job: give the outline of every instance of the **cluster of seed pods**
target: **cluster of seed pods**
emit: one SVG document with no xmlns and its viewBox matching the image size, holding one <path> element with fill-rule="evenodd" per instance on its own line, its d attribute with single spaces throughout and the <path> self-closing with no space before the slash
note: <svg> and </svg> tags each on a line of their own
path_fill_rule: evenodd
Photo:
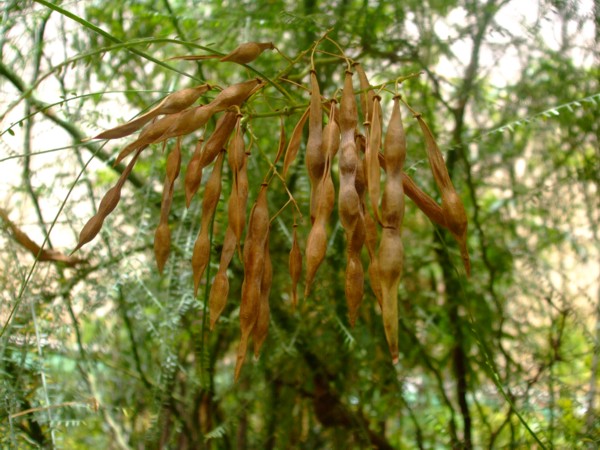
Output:
<svg viewBox="0 0 600 450">
<path fill-rule="evenodd" d="M 382 313 L 385 334 L 393 360 L 398 361 L 398 290 L 403 264 L 402 224 L 404 213 L 404 195 L 409 196 L 432 221 L 448 229 L 458 241 L 467 274 L 470 269 L 466 240 L 467 222 L 465 210 L 452 184 L 439 149 L 429 129 L 419 114 L 412 111 L 424 134 L 428 159 L 442 198 L 441 206 L 421 190 L 402 169 L 406 154 L 406 140 L 400 109 L 401 95 L 395 95 L 382 149 L 383 123 L 381 97 L 374 92 L 360 63 L 347 66 L 340 99 L 323 100 L 314 66 L 310 73 L 310 99 L 308 107 L 295 126 L 286 148 L 283 122 L 278 152 L 270 168 L 275 169 L 280 157 L 284 155 L 280 178 L 285 180 L 301 148 L 304 125 L 309 122 L 305 158 L 310 187 L 310 227 L 304 252 L 306 268 L 303 297 L 308 297 L 319 267 L 326 259 L 328 232 L 336 201 L 336 189 L 332 172 L 338 169 L 337 203 L 339 216 L 346 238 L 345 292 L 350 324 L 354 327 L 364 295 L 365 274 L 361 252 L 365 246 L 369 261 L 368 276 Z M 154 108 L 138 118 L 99 134 L 96 139 L 114 139 L 128 136 L 145 126 L 135 140 L 124 148 L 115 159 L 119 162 L 133 153 L 132 158 L 115 186 L 106 193 L 96 213 L 82 229 L 75 251 L 93 239 L 99 232 L 105 219 L 118 204 L 124 182 L 145 148 L 175 138 L 175 144 L 167 158 L 160 217 L 155 234 L 154 249 L 158 269 L 162 274 L 170 252 L 170 231 L 168 220 L 176 184 L 182 164 L 182 137 L 203 128 L 211 118 L 220 114 L 210 136 L 198 139 L 187 166 L 183 184 L 188 208 L 201 185 L 203 172 L 212 163 L 212 171 L 204 186 L 200 225 L 191 260 L 195 295 L 210 261 L 212 223 L 221 195 L 224 163 L 228 165 L 232 181 L 227 207 L 228 221 L 217 270 L 208 295 L 211 331 L 224 310 L 229 293 L 228 268 L 237 251 L 243 263 L 244 273 L 239 311 L 241 335 L 235 370 L 236 381 L 244 363 L 250 336 L 257 356 L 266 337 L 269 323 L 269 296 L 273 275 L 269 249 L 270 217 L 267 194 L 271 177 L 263 180 L 247 220 L 247 213 L 250 182 L 247 169 L 250 149 L 246 147 L 242 123 L 244 103 L 267 83 L 258 78 L 226 87 L 208 104 L 193 106 L 200 97 L 213 88 L 207 84 L 181 90 L 169 95 Z M 292 307 L 298 304 L 297 288 L 302 275 L 303 256 L 297 232 L 298 225 L 295 214 L 289 260 Z M 246 64 L 274 45 L 270 43 L 246 43 L 220 60 Z M 353 81 L 354 72 L 358 73 L 362 121 L 361 128 Z M 211 55 L 177 57 L 184 60 L 208 59 Z M 323 128 L 324 110 L 329 119 Z"/>
</svg>

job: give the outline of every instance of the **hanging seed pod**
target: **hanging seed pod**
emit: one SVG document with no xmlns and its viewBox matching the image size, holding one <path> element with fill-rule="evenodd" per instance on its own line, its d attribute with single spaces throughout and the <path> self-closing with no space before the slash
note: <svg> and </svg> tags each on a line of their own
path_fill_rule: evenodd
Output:
<svg viewBox="0 0 600 450">
<path fill-rule="evenodd" d="M 394 364 L 398 362 L 398 298 L 398 288 L 403 266 L 403 247 L 400 235 L 396 229 L 384 228 L 382 234 L 378 258 L 379 260 L 379 274 L 382 293 L 382 314 L 385 334 Z"/>
<path fill-rule="evenodd" d="M 322 177 L 325 163 L 325 156 L 322 151 L 322 122 L 321 99 L 317 77 L 315 71 L 310 71 L 311 91 L 310 107 L 309 118 L 309 131 L 305 158 L 311 187 L 310 210 L 311 223 L 315 221 L 316 199 L 316 188 Z"/>
<path fill-rule="evenodd" d="M 298 122 L 294 128 L 285 154 L 284 160 L 284 164 L 282 173 L 282 177 L 285 179 L 290 166 L 294 161 L 300 147 L 303 129 L 306 121 L 308 117 L 310 110 L 310 106 L 303 114 Z"/>
<path fill-rule="evenodd" d="M 361 92 L 360 96 L 361 100 L 361 107 L 365 124 L 371 122 L 373 115 L 373 102 L 375 95 L 372 89 L 365 72 L 362 66 L 358 63 L 354 63 L 353 66 L 358 76 L 360 84 Z"/>
<path fill-rule="evenodd" d="M 244 280 L 242 284 L 242 297 L 240 305 L 240 322 L 241 336 L 238 349 L 235 373 L 235 380 L 237 381 L 245 359 L 248 340 L 256 324 L 258 317 L 260 305 L 260 291 L 264 268 L 264 253 L 269 227 L 269 217 L 267 199 L 267 185 L 263 184 L 251 212 L 248 229 L 243 251 L 244 273 Z"/>
<path fill-rule="evenodd" d="M 224 151 L 218 157 L 210 177 L 205 187 L 202 207 L 201 226 L 194 248 L 192 259 L 192 264 L 194 284 L 194 294 L 196 296 L 202 276 L 210 260 L 210 232 L 212 220 L 218 203 L 221 191 L 221 174 L 224 157 Z"/>
<path fill-rule="evenodd" d="M 364 286 L 364 273 L 359 254 L 354 253 L 348 258 L 345 275 L 345 293 L 348 310 L 349 320 L 351 327 L 354 327 L 359 311 L 360 304 L 362 303 Z"/>
<path fill-rule="evenodd" d="M 225 110 L 232 106 L 239 106 L 253 93 L 260 87 L 264 86 L 264 83 L 261 79 L 258 78 L 248 81 L 232 85 L 221 91 L 209 105 L 214 112 L 217 112 Z"/>
<path fill-rule="evenodd" d="M 379 103 L 381 99 L 379 96 L 374 96 L 372 111 L 372 121 L 369 132 L 369 140 L 366 148 L 365 159 L 369 197 L 375 219 L 380 223 L 380 216 L 378 210 L 378 203 L 380 195 L 380 168 L 378 156 L 381 145 L 382 125 L 380 115 L 380 108 Z"/>
<path fill-rule="evenodd" d="M 264 268 L 261 281 L 260 290 L 259 310 L 256 324 L 253 330 L 254 354 L 255 358 L 258 358 L 261 348 L 268 333 L 268 330 L 270 314 L 269 297 L 272 284 L 273 274 L 273 270 L 269 246 L 269 240 L 268 236 L 265 242 L 264 257 Z"/>
<path fill-rule="evenodd" d="M 200 138 L 196 143 L 193 153 L 188 163 L 184 181 L 184 185 L 186 201 L 186 208 L 189 208 L 193 196 L 200 186 L 202 178 L 202 168 L 200 168 L 200 161 L 202 150 L 203 138 Z"/>
<path fill-rule="evenodd" d="M 208 121 L 217 111 L 209 104 L 192 108 L 181 112 L 177 120 L 170 125 L 170 126 L 160 137 L 153 141 L 153 143 L 163 142 L 169 138 L 183 136 L 191 133 L 206 125 Z"/>
<path fill-rule="evenodd" d="M 142 115 L 124 124 L 101 133 L 93 139 L 114 139 L 127 136 L 138 130 L 151 120 L 159 115 L 176 113 L 182 111 L 190 106 L 198 100 L 198 98 L 212 88 L 208 83 L 194 87 L 180 90 L 168 95 L 154 108 Z"/>
<path fill-rule="evenodd" d="M 209 299 L 210 321 L 210 329 L 212 330 L 216 322 L 220 316 L 226 304 L 229 288 L 229 284 L 226 272 L 235 252 L 236 244 L 236 238 L 232 229 L 228 226 L 226 231 L 220 258 L 219 268 L 210 291 Z"/>
<path fill-rule="evenodd" d="M 128 145 L 120 152 L 115 161 L 114 166 L 118 165 L 123 159 L 136 150 L 142 149 L 155 142 L 170 128 L 170 126 L 177 122 L 185 111 L 179 113 L 168 115 L 151 123 L 143 129 L 138 138 L 133 142 Z"/>
<path fill-rule="evenodd" d="M 467 234 L 468 222 L 464 206 L 454 187 L 450 178 L 442 155 L 429 128 L 420 115 L 418 113 L 416 117 L 423 132 L 426 144 L 426 149 L 432 172 L 437 185 L 440 190 L 442 201 L 441 207 L 445 222 L 447 227 L 459 244 L 462 259 L 467 275 L 470 275 L 470 260 L 467 245 Z"/>
<path fill-rule="evenodd" d="M 319 185 L 316 190 L 318 194 L 316 201 L 316 216 L 308 237 L 305 253 L 306 255 L 306 272 L 304 298 L 308 297 L 311 285 L 317 270 L 325 257 L 327 246 L 326 226 L 334 206 L 335 196 L 335 190 L 328 165 Z"/>
<path fill-rule="evenodd" d="M 227 61 L 242 64 L 246 64 L 255 60 L 265 50 L 275 48 L 272 42 L 259 43 L 255 42 L 242 43 L 235 49 L 227 55 L 220 59 L 221 63 Z"/>
<path fill-rule="evenodd" d="M 289 256 L 289 270 L 292 283 L 292 308 L 294 311 L 298 303 L 297 288 L 302 272 L 302 256 L 297 236 L 297 225 L 294 220 L 293 230 L 292 247 Z"/>
<path fill-rule="evenodd" d="M 375 295 L 379 305 L 382 306 L 382 298 L 381 283 L 379 273 L 379 261 L 376 253 L 377 243 L 377 226 L 375 221 L 369 214 L 364 215 L 366 237 L 365 242 L 369 257 L 369 263 L 368 272 L 372 291 Z"/>
<path fill-rule="evenodd" d="M 142 149 L 139 149 L 121 175 L 115 186 L 107 191 L 100 203 L 98 210 L 94 216 L 85 224 L 80 233 L 78 243 L 74 250 L 70 253 L 72 254 L 94 238 L 100 230 L 106 217 L 114 210 L 120 200 L 122 188 L 127 178 L 131 172 L 140 154 Z"/>
<path fill-rule="evenodd" d="M 441 207 L 432 198 L 422 191 L 406 173 L 402 171 L 402 182 L 405 194 L 424 212 L 431 221 L 443 227 L 446 227 L 445 219 Z"/>
<path fill-rule="evenodd" d="M 248 194 L 247 161 L 247 156 L 245 152 L 243 136 L 242 135 L 238 116 L 238 121 L 235 134 L 229 145 L 228 154 L 228 162 L 233 174 L 233 182 L 228 204 L 228 215 L 229 225 L 235 233 L 238 244 L 240 243 L 245 226 L 247 198 Z"/>
<path fill-rule="evenodd" d="M 185 181 L 186 205 L 188 208 L 192 198 L 198 189 L 201 183 L 203 168 L 211 164 L 225 145 L 236 125 L 237 112 L 226 112 L 218 119 L 215 129 L 204 145 L 201 151 L 199 147 L 196 148 L 188 166 Z"/>
<path fill-rule="evenodd" d="M 162 275 L 170 250 L 170 230 L 168 226 L 168 218 L 174 193 L 174 184 L 179 174 L 181 162 L 180 140 L 177 140 L 176 145 L 167 158 L 166 169 L 166 174 L 164 183 L 159 224 L 155 233 L 154 245 L 155 257 L 159 271 Z"/>
</svg>

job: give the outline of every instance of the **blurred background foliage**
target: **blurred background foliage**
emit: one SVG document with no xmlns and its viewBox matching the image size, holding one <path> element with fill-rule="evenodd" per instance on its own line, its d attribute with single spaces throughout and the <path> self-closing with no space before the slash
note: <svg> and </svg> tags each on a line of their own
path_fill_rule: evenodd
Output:
<svg viewBox="0 0 600 450">
<path fill-rule="evenodd" d="M 224 86 L 256 75 L 232 63 L 167 61 L 171 68 L 155 63 L 176 55 L 198 53 L 198 44 L 225 53 L 244 41 L 271 41 L 294 62 L 287 78 L 306 87 L 310 65 L 305 52 L 327 29 L 349 56 L 361 62 L 376 85 L 419 70 L 424 74 L 403 84 L 402 95 L 427 119 L 444 153 L 453 180 L 466 205 L 470 221 L 471 279 L 465 279 L 455 243 L 408 200 L 404 231 L 405 267 L 400 290 L 400 363 L 391 363 L 376 302 L 368 286 L 356 328 L 349 327 L 343 295 L 344 239 L 335 210 L 328 230 L 330 238 L 326 262 L 319 270 L 313 294 L 292 311 L 287 263 L 293 220 L 289 206 L 275 219 L 271 234 L 271 252 L 274 264 L 270 331 L 259 360 L 247 363 L 239 383 L 233 383 L 242 267 L 236 256 L 229 270 L 231 286 L 227 307 L 214 332 L 207 332 L 205 285 L 194 298 L 189 260 L 199 225 L 200 200 L 186 210 L 182 188 L 177 190 L 171 214 L 173 250 L 162 277 L 153 263 L 152 240 L 158 217 L 165 158 L 159 145 L 147 149 L 99 237 L 80 251 L 85 265 L 38 262 L 18 243 L 6 219 L 0 229 L 0 326 L 0 445 L 4 448 L 307 448 L 598 448 L 600 437 L 598 379 L 600 328 L 600 105 L 600 6 L 592 1 L 440 0 L 416 1 L 282 1 L 96 0 L 55 3 L 7 0 L 0 5 L 1 207 L 14 224 L 39 244 L 68 253 L 75 245 L 79 231 L 123 168 L 111 166 L 122 142 L 83 142 L 82 138 L 129 119 L 172 91 L 206 81 Z M 276 153 L 281 116 L 289 137 L 301 110 L 285 111 L 293 102 L 271 87 L 244 108 L 255 141 L 250 160 L 250 202 Z M 406 170 L 426 192 L 438 199 L 415 120 L 405 113 L 409 144 Z M 341 86 L 344 64 L 322 53 L 316 59 L 322 94 L 331 98 Z M 308 179 L 299 159 L 288 183 L 305 216 L 298 228 L 303 249 L 308 233 Z M 290 64 L 278 52 L 266 52 L 251 67 L 272 78 Z M 216 271 L 226 220 L 226 208 L 221 201 L 216 217 L 209 280 Z M 272 215 L 288 201 L 281 184 L 275 184 L 268 195 Z M 306 105 L 309 96 L 303 89 L 285 84 L 296 105 Z M 184 139 L 184 168 L 195 143 Z M 389 117 L 390 97 L 384 94 L 384 116 Z M 224 199 L 231 183 L 223 183 Z"/>
</svg>

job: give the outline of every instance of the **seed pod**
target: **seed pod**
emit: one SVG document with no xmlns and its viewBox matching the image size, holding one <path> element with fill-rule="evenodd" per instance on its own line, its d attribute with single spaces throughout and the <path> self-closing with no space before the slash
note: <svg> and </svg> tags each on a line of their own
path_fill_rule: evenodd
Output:
<svg viewBox="0 0 600 450">
<path fill-rule="evenodd" d="M 395 179 L 388 175 L 384 188 L 382 200 L 382 223 L 384 227 L 396 229 L 401 229 L 404 215 L 405 204 L 404 199 L 403 187 L 401 178 Z"/>
<path fill-rule="evenodd" d="M 464 206 L 453 185 L 449 175 L 442 155 L 429 128 L 420 115 L 416 116 L 425 138 L 427 153 L 433 175 L 442 197 L 442 211 L 445 221 L 447 227 L 459 243 L 461 254 L 467 275 L 470 275 L 470 262 L 467 245 L 467 232 L 468 222 Z"/>
<path fill-rule="evenodd" d="M 402 178 L 402 182 L 405 194 L 424 212 L 431 221 L 443 227 L 446 227 L 446 222 L 441 207 L 430 197 L 420 189 L 406 173 L 402 172 L 401 174 Z"/>
<path fill-rule="evenodd" d="M 236 112 L 225 112 L 218 121 L 213 132 L 206 142 L 200 159 L 200 167 L 203 168 L 213 162 L 219 153 L 225 146 L 231 134 L 236 126 L 238 118 Z"/>
<path fill-rule="evenodd" d="M 302 256 L 298 241 L 296 227 L 297 229 L 297 225 L 295 222 L 293 226 L 293 230 L 292 247 L 289 256 L 289 270 L 292 282 L 292 307 L 294 311 L 296 309 L 298 296 L 297 295 L 297 286 L 301 276 L 302 270 Z"/>
<path fill-rule="evenodd" d="M 105 131 L 94 137 L 94 139 L 114 139 L 127 136 L 138 130 L 152 119 L 162 114 L 171 114 L 179 112 L 192 105 L 203 94 L 212 88 L 209 84 L 205 84 L 177 91 L 165 97 L 158 105 L 142 115 L 121 125 Z"/>
<path fill-rule="evenodd" d="M 170 249 L 171 238 L 170 234 L 170 230 L 167 223 L 160 223 L 157 228 L 155 232 L 154 241 L 154 248 L 155 258 L 159 272 L 162 274 L 165 265 L 169 255 Z"/>
<path fill-rule="evenodd" d="M 242 43 L 235 49 L 227 55 L 220 59 L 221 62 L 229 61 L 241 64 L 246 64 L 253 61 L 265 50 L 274 48 L 273 42 L 260 43 L 254 42 Z"/>
<path fill-rule="evenodd" d="M 300 147 L 303 129 L 309 113 L 310 106 L 303 114 L 298 122 L 294 128 L 289 142 L 286 151 L 284 159 L 284 165 L 282 173 L 282 177 L 285 179 L 290 166 L 294 161 Z"/>
<path fill-rule="evenodd" d="M 369 277 L 372 291 L 375 295 L 379 305 L 382 306 L 382 297 L 381 284 L 379 272 L 379 264 L 376 252 L 377 242 L 377 230 L 376 223 L 372 217 L 368 214 L 364 216 L 365 220 L 365 225 L 366 237 L 365 241 L 370 260 L 368 270 Z"/>
<path fill-rule="evenodd" d="M 185 177 L 184 184 L 186 203 L 186 208 L 190 208 L 191 200 L 199 187 L 202 179 L 202 169 L 200 166 L 200 160 L 202 152 L 202 148 L 203 138 L 199 138 L 197 142 L 193 153 L 188 164 Z"/>
<path fill-rule="evenodd" d="M 309 233 L 305 252 L 306 256 L 306 272 L 304 298 L 309 295 L 311 285 L 317 270 L 326 255 L 327 244 L 326 225 L 333 209 L 335 198 L 335 192 L 329 168 L 327 168 L 323 177 L 317 190 L 318 194 L 315 220 Z"/>
<path fill-rule="evenodd" d="M 369 139 L 365 155 L 365 161 L 367 177 L 367 183 L 369 194 L 369 198 L 375 219 L 380 223 L 380 216 L 378 210 L 378 204 L 380 193 L 380 169 L 378 156 L 381 145 L 381 139 L 382 129 L 380 114 L 380 109 L 379 104 L 380 100 L 380 96 L 375 96 L 372 109 L 372 121 L 369 132 Z"/>
<path fill-rule="evenodd" d="M 159 224 L 155 233 L 154 247 L 155 253 L 155 257 L 159 271 L 162 274 L 164 266 L 166 263 L 170 250 L 170 230 L 168 226 L 168 218 L 172 202 L 174 191 L 174 184 L 179 174 L 181 162 L 180 140 L 177 140 L 176 145 L 167 158 L 166 169 L 166 174 L 164 183 Z"/>
<path fill-rule="evenodd" d="M 232 106 L 240 106 L 251 94 L 255 92 L 257 88 L 261 87 L 265 84 L 261 79 L 257 78 L 248 81 L 232 85 L 221 91 L 209 105 L 214 112 L 217 112 L 225 110 Z"/>
<path fill-rule="evenodd" d="M 322 144 L 321 153 L 324 154 L 325 158 L 329 160 L 329 166 L 331 166 L 334 158 L 339 148 L 340 142 L 340 130 L 338 124 L 336 123 L 335 116 L 336 109 L 335 108 L 336 100 L 334 99 L 330 102 L 331 104 L 329 120 L 322 133 Z"/>
<path fill-rule="evenodd" d="M 98 210 L 94 216 L 88 220 L 82 229 L 79 236 L 78 244 L 72 252 L 73 253 L 92 240 L 97 235 L 101 228 L 105 219 L 114 209 L 120 200 L 122 188 L 127 178 L 131 172 L 140 154 L 142 149 L 139 149 L 122 173 L 115 186 L 107 191 L 100 203 Z"/>
<path fill-rule="evenodd" d="M 270 254 L 268 236 L 265 243 L 264 256 L 264 268 L 261 281 L 260 290 L 259 310 L 256 324 L 253 330 L 254 352 L 255 358 L 258 358 L 260 350 L 268 333 L 268 330 L 270 314 L 269 297 L 272 284 L 273 274 L 273 269 Z"/>
<path fill-rule="evenodd" d="M 403 263 L 403 247 L 400 235 L 397 229 L 384 228 L 382 235 L 378 257 L 379 261 L 379 274 L 381 283 L 382 295 L 382 313 L 385 333 L 394 364 L 398 362 L 398 289 Z"/>
<path fill-rule="evenodd" d="M 242 284 L 242 297 L 240 305 L 240 322 L 241 336 L 238 349 L 235 373 L 235 380 L 237 381 L 245 359 L 248 340 L 256 324 L 258 318 L 260 303 L 260 290 L 264 269 L 264 252 L 269 230 L 269 217 L 267 199 L 267 185 L 263 184 L 251 212 L 246 239 L 243 251 L 244 273 L 244 280 Z"/>
<path fill-rule="evenodd" d="M 236 238 L 232 229 L 228 226 L 226 231 L 220 258 L 219 268 L 212 285 L 209 297 L 210 323 L 210 329 L 212 330 L 216 322 L 220 316 L 226 304 L 229 288 L 229 284 L 226 272 L 235 252 L 236 244 Z"/>
<path fill-rule="evenodd" d="M 228 217 L 229 223 L 236 236 L 238 244 L 241 242 L 241 238 L 245 227 L 247 197 L 248 195 L 247 158 L 244 148 L 244 140 L 238 123 L 234 138 L 231 140 L 228 151 L 228 161 L 233 174 L 233 182 L 228 205 Z"/>
<path fill-rule="evenodd" d="M 192 263 L 194 283 L 194 293 L 196 296 L 198 290 L 201 278 L 210 260 L 210 231 L 212 219 L 218 203 L 221 191 L 221 173 L 224 156 L 223 151 L 218 157 L 210 177 L 205 187 L 202 209 L 201 222 L 201 226 L 194 248 L 192 259 Z"/>
<path fill-rule="evenodd" d="M 345 293 L 348 310 L 349 320 L 351 326 L 354 327 L 359 311 L 360 304 L 362 303 L 364 286 L 364 273 L 361 261 L 359 255 L 353 254 L 348 258 L 345 275 Z"/>
<path fill-rule="evenodd" d="M 311 71 L 310 75 L 311 85 L 311 94 L 309 118 L 309 131 L 305 157 L 311 188 L 310 211 L 311 223 L 315 221 L 316 199 L 316 188 L 322 177 L 325 163 L 325 156 L 322 151 L 322 122 L 321 99 L 317 77 L 315 71 Z"/>
<path fill-rule="evenodd" d="M 154 143 L 161 142 L 173 137 L 183 136 L 192 133 L 205 125 L 208 121 L 217 111 L 209 104 L 192 108 L 178 113 L 178 119 L 169 126 L 169 127 L 160 137 L 153 141 Z"/>
<path fill-rule="evenodd" d="M 375 94 L 374 93 L 362 66 L 358 63 L 354 63 L 353 66 L 357 73 L 359 79 L 361 91 L 364 91 L 360 93 L 361 103 L 361 107 L 365 124 L 371 122 L 373 115 L 373 102 Z"/>
<path fill-rule="evenodd" d="M 209 299 L 210 325 L 210 330 L 212 331 L 225 306 L 229 290 L 229 282 L 226 273 L 219 271 L 215 276 L 210 292 Z"/>
</svg>

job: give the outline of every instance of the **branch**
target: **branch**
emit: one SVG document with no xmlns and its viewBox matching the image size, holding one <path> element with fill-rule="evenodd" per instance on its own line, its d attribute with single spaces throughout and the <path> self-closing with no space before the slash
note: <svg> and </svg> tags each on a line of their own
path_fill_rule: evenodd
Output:
<svg viewBox="0 0 600 450">
<path fill-rule="evenodd" d="M 84 133 L 71 123 L 59 117 L 51 110 L 49 105 L 33 96 L 33 93 L 28 99 L 32 107 L 38 110 L 47 118 L 62 128 L 72 137 L 75 142 L 82 142 L 85 138 Z M 122 174 L 125 169 L 125 164 L 120 164 L 113 168 L 110 162 L 114 159 L 107 151 L 97 146 L 90 142 L 86 142 L 84 147 L 118 173 Z M 0 60 L 0 74 L 7 79 L 22 93 L 28 90 L 24 81 L 20 77 Z M 137 188 L 141 188 L 144 184 L 142 179 L 132 173 L 127 179 Z"/>
</svg>

